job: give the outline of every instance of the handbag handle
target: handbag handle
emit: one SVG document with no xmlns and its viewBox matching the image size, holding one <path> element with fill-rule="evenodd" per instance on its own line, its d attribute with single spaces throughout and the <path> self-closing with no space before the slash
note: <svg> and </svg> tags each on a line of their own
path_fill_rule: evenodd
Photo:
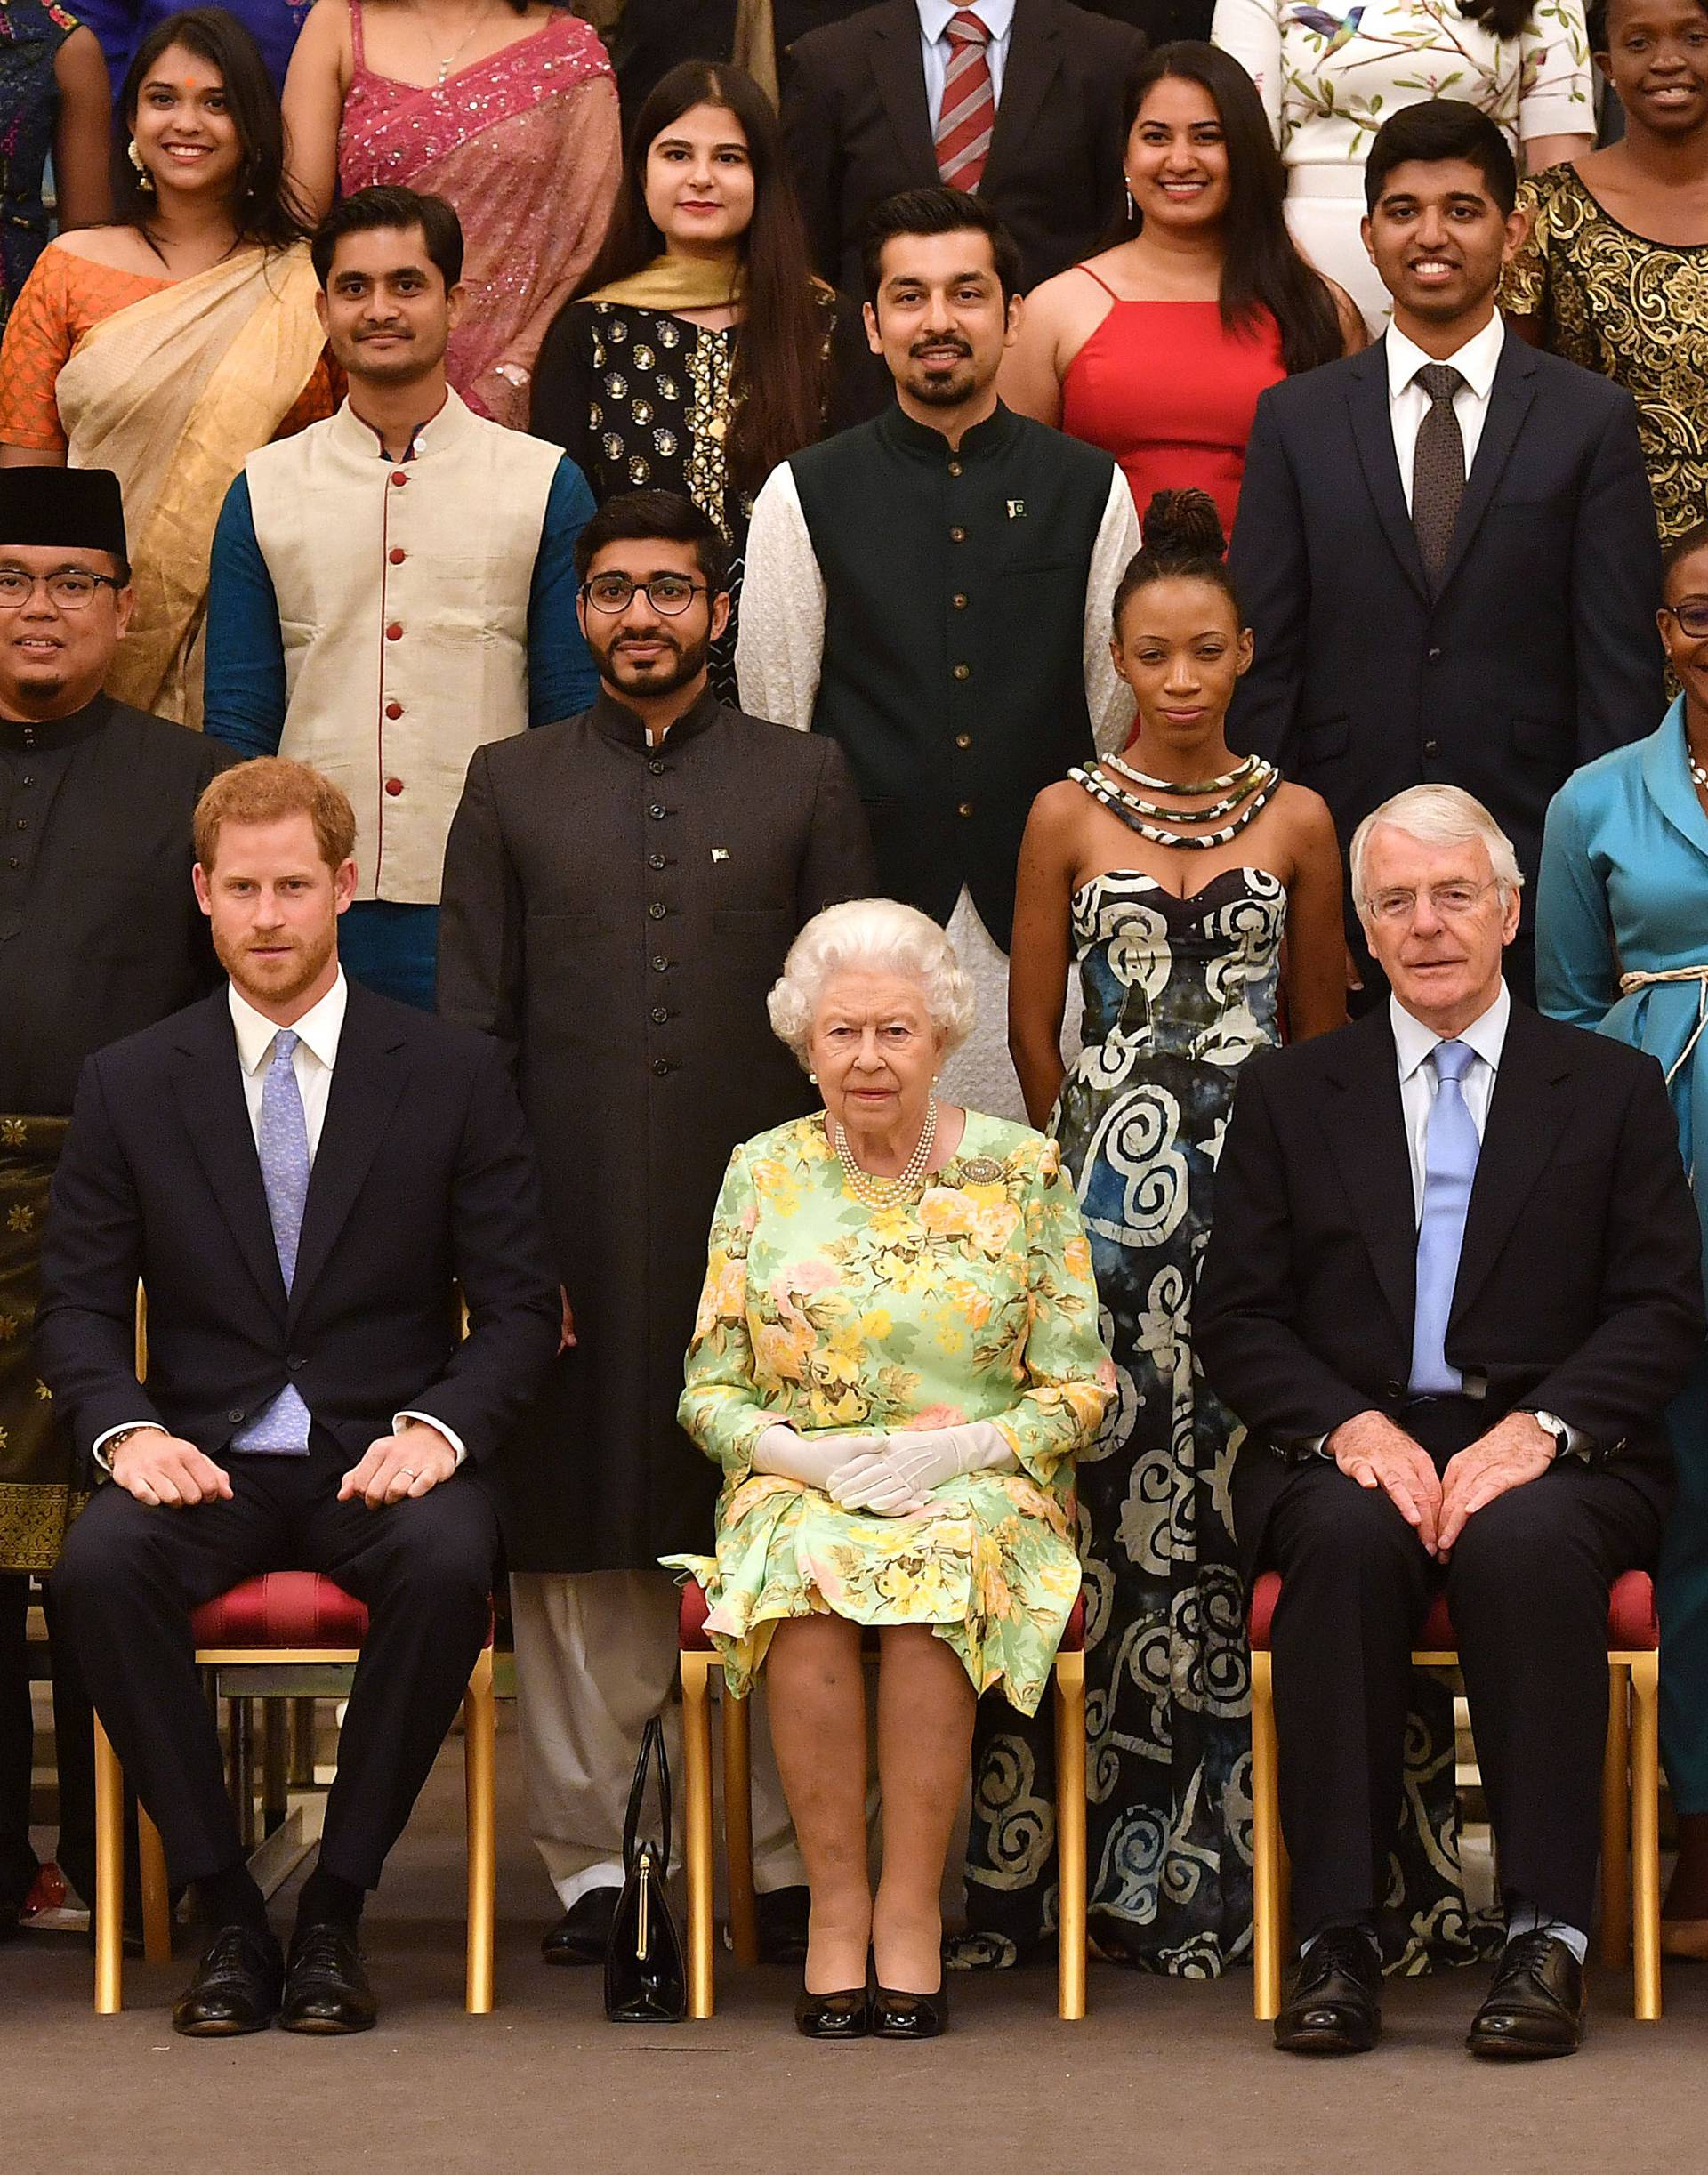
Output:
<svg viewBox="0 0 1708 2175">
<path fill-rule="evenodd" d="M 662 1871 L 671 1865 L 673 1832 L 671 1780 L 661 1720 L 656 1715 L 647 1722 L 631 1790 L 624 1829 L 624 1865 L 627 1875 L 634 1872 L 639 1846 L 639 1830 L 649 1769 L 656 1760 L 662 1825 Z"/>
</svg>

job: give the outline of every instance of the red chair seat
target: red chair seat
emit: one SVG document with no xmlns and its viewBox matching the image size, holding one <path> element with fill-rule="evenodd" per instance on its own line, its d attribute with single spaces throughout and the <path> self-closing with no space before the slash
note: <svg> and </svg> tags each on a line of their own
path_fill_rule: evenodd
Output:
<svg viewBox="0 0 1708 2175">
<path fill-rule="evenodd" d="M 691 1579 L 682 1587 L 679 1615 L 679 1644 L 681 1651 L 692 1653 L 712 1651 L 714 1644 L 705 1625 L 711 1607 L 703 1586 Z M 1070 1653 L 1084 1651 L 1086 1615 L 1083 1592 L 1075 1604 L 1059 1643 L 1059 1651 Z"/>
<path fill-rule="evenodd" d="M 304 1571 L 272 1573 L 246 1581 L 193 1612 L 192 1632 L 197 1647 L 268 1647 L 346 1649 L 359 1647 L 368 1628 L 367 1608 L 326 1576 Z"/>
<path fill-rule="evenodd" d="M 1610 1590 L 1607 1640 L 1609 1650 L 1651 1651 L 1658 1649 L 1659 1637 L 1652 1578 L 1647 1572 L 1632 1570 L 1621 1575 Z M 1282 1584 L 1280 1574 L 1271 1571 L 1261 1575 L 1254 1584 L 1248 1616 L 1250 1644 L 1255 1651 L 1269 1648 L 1273 1619 Z M 1446 1594 L 1437 1595 L 1416 1641 L 1419 1651 L 1457 1651 L 1457 1640 L 1448 1615 Z"/>
</svg>

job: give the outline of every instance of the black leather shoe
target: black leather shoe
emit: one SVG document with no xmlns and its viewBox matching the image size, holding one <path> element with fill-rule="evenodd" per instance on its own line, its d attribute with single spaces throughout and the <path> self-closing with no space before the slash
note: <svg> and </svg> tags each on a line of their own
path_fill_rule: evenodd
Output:
<svg viewBox="0 0 1708 2175">
<path fill-rule="evenodd" d="M 769 1964 L 803 1965 L 807 1954 L 810 1893 L 805 1885 L 796 1885 L 759 1894 L 756 1898 L 756 1925 L 760 1962 Z"/>
<path fill-rule="evenodd" d="M 938 1991 L 931 1994 L 876 1987 L 870 2011 L 872 2036 L 891 2040 L 919 2041 L 940 2036 L 947 2028 L 947 1979 Z"/>
<path fill-rule="evenodd" d="M 1314 1941 L 1301 1960 L 1293 1983 L 1274 2025 L 1274 2044 L 1282 2050 L 1320 2055 L 1342 2055 L 1371 2050 L 1380 2034 L 1381 1965 L 1378 1949 L 1369 1933 L 1358 1926 L 1331 1927 Z"/>
<path fill-rule="evenodd" d="M 546 1963 L 560 1966 L 602 1965 L 605 1961 L 621 1890 L 613 1885 L 587 1890 L 541 1938 L 541 1953 Z"/>
<path fill-rule="evenodd" d="M 1489 1993 L 1474 2019 L 1465 2043 L 1473 2055 L 1497 2059 L 1547 2058 L 1574 2053 L 1581 2043 L 1586 2007 L 1583 1967 L 1564 1941 L 1540 1930 L 1508 1941 Z"/>
<path fill-rule="evenodd" d="M 358 1935 L 353 1928 L 326 1922 L 299 1925 L 292 1937 L 278 2021 L 282 2028 L 310 2034 L 340 2035 L 370 2030 L 376 2021 L 377 2006 L 364 1968 Z"/>
<path fill-rule="evenodd" d="M 187 2035 L 227 2036 L 265 2029 L 279 2010 L 284 1974 L 283 1958 L 274 1935 L 244 1925 L 230 1925 L 215 1930 L 203 1953 L 192 1980 L 173 2010 L 173 2029 Z"/>
<path fill-rule="evenodd" d="M 803 1990 L 796 1998 L 794 2014 L 797 2031 L 812 2040 L 850 2041 L 866 2037 L 870 2028 L 870 2005 L 866 1986 L 817 1994 Z"/>
</svg>

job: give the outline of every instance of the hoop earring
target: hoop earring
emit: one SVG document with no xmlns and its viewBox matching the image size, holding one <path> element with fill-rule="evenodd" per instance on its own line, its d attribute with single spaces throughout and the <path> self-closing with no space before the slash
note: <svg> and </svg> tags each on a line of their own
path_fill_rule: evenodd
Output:
<svg viewBox="0 0 1708 2175">
<path fill-rule="evenodd" d="M 153 193 L 155 187 L 154 178 L 141 159 L 135 139 L 132 137 L 128 146 L 127 156 L 138 176 L 138 189 L 146 193 Z"/>
</svg>

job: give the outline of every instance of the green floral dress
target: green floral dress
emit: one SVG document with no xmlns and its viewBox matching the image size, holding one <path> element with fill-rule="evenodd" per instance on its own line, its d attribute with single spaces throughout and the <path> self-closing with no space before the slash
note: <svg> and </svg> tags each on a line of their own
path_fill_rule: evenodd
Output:
<svg viewBox="0 0 1708 2175">
<path fill-rule="evenodd" d="M 979 1693 L 998 1686 L 1022 1713 L 1035 1712 L 1081 1583 L 1071 1507 L 1075 1456 L 1096 1431 L 1115 1388 L 1077 1202 L 1053 1143 L 1020 1126 L 968 1112 L 962 1147 L 914 1204 L 875 1212 L 856 1198 L 818 1116 L 789 1122 L 736 1149 L 720 1196 L 679 1420 L 723 1471 L 715 1558 L 670 1557 L 704 1583 L 713 1609 L 708 1620 L 732 1693 L 750 1690 L 777 1621 L 830 1611 L 867 1626 L 929 1623 L 960 1657 Z M 1020 1471 L 965 1475 L 936 1489 L 931 1510 L 900 1519 L 841 1509 L 823 1492 L 752 1470 L 753 1446 L 767 1426 L 785 1422 L 802 1435 L 943 1427 L 969 1421 L 993 1422 L 1013 1446 Z"/>
</svg>

